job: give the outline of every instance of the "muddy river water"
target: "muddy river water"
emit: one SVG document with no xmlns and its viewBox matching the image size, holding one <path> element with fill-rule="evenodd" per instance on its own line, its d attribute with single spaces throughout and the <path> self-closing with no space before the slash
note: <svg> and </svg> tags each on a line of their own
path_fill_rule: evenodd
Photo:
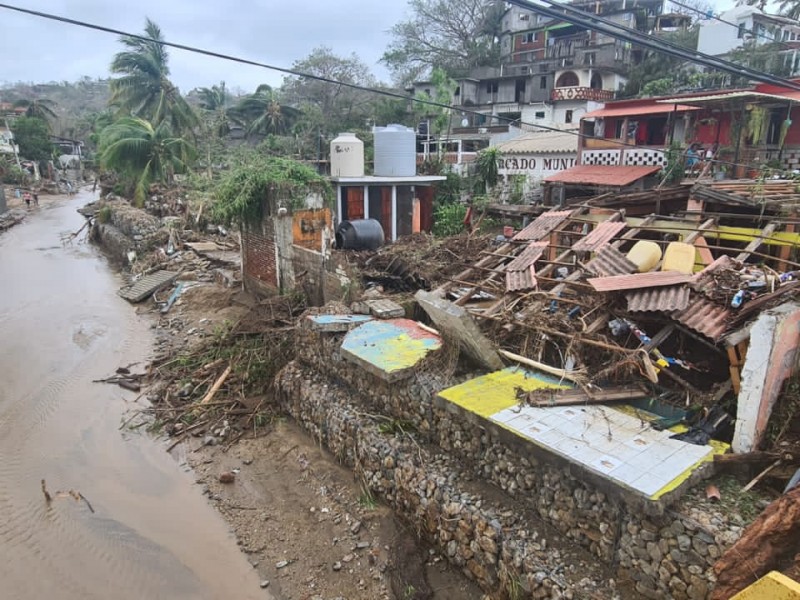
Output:
<svg viewBox="0 0 800 600">
<path fill-rule="evenodd" d="M 147 360 L 150 338 L 149 323 L 115 294 L 122 280 L 93 246 L 83 243 L 62 246 L 61 235 L 78 229 L 84 220 L 75 210 L 92 198 L 88 193 L 44 205 L 19 225 L 0 236 L 0 600 L 76 599 L 241 599 L 269 597 L 223 521 L 206 502 L 189 474 L 165 452 L 163 444 L 142 434 L 120 431 L 127 407 L 136 395 L 116 387 L 91 381 L 111 375 L 117 367 Z M 45 479 L 50 492 L 76 490 L 86 496 L 95 511 L 67 496 L 45 503 L 40 481 Z"/>
</svg>

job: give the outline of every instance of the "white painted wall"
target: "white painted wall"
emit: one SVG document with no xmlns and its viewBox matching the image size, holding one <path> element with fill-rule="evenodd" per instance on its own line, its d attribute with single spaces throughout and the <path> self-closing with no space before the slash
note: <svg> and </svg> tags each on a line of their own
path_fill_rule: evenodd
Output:
<svg viewBox="0 0 800 600">
<path fill-rule="evenodd" d="M 577 152 L 568 152 L 566 153 L 526 154 L 515 154 L 501 155 L 498 166 L 498 172 L 501 176 L 520 175 L 526 176 L 530 187 L 539 187 L 543 178 L 576 165 L 577 157 Z"/>
<path fill-rule="evenodd" d="M 738 37 L 738 29 L 728 24 L 713 20 L 701 20 L 698 41 L 698 52 L 711 55 L 725 54 L 742 45 L 744 40 Z M 738 25 L 744 22 L 746 30 L 751 30 L 753 26 L 752 14 L 761 12 L 756 8 L 749 6 L 737 6 L 722 14 L 720 18 Z"/>
</svg>

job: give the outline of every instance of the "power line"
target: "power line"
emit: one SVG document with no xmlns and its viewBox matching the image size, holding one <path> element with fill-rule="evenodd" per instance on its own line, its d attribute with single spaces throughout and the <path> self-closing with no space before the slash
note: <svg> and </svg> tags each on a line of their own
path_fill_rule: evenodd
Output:
<svg viewBox="0 0 800 600">
<path fill-rule="evenodd" d="M 272 70 L 294 76 L 318 81 L 326 83 L 424 105 L 484 117 L 488 115 L 462 106 L 456 106 L 387 90 L 341 81 L 288 68 L 278 66 L 178 43 L 159 40 L 113 28 L 57 15 L 1 3 L 0 8 L 49 20 L 147 42 L 154 42 L 164 46 L 229 61 Z M 510 124 L 517 123 L 542 130 L 570 134 L 581 138 L 585 136 L 579 132 L 519 120 L 499 115 L 491 115 L 492 117 Z M 639 148 L 636 144 L 629 143 L 623 140 L 607 139 L 609 143 L 620 147 Z M 715 160 L 716 163 L 732 166 L 742 166 L 752 168 L 756 165 Z M 512 3 L 529 8 L 531 4 L 509 0 Z M 532 10 L 549 10 L 544 7 L 538 7 Z M 555 10 L 555 18 L 561 18 Z M 586 28 L 593 29 L 592 25 Z"/>
<path fill-rule="evenodd" d="M 699 9 L 675 0 L 669 0 L 669 2 L 676 5 L 697 13 L 709 19 L 715 20 L 733 27 L 737 29 L 741 29 L 740 25 L 733 22 L 723 19 L 709 11 L 703 11 Z M 758 32 L 754 29 L 746 30 L 742 30 L 756 37 L 761 37 L 766 40 L 773 43 L 778 43 L 791 49 L 790 45 L 783 41 L 774 39 L 773 37 L 767 34 Z"/>
<path fill-rule="evenodd" d="M 539 0 L 549 6 L 534 4 L 527 0 L 508 0 L 509 3 L 543 15 L 588 29 L 604 33 L 612 37 L 665 54 L 714 69 L 750 78 L 756 81 L 796 90 L 800 90 L 800 84 L 722 59 L 687 49 L 681 46 L 615 23 L 604 18 L 552 0 Z"/>
</svg>

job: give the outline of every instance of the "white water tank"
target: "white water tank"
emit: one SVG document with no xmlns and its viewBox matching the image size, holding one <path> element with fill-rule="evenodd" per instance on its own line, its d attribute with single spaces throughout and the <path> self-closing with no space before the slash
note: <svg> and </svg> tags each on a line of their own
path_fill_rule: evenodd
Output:
<svg viewBox="0 0 800 600">
<path fill-rule="evenodd" d="M 374 127 L 374 176 L 403 177 L 416 175 L 416 133 L 413 129 L 397 124 L 390 124 L 385 127 Z"/>
<path fill-rule="evenodd" d="M 330 144 L 331 177 L 364 177 L 364 146 L 362 141 L 353 133 L 340 133 Z"/>
</svg>

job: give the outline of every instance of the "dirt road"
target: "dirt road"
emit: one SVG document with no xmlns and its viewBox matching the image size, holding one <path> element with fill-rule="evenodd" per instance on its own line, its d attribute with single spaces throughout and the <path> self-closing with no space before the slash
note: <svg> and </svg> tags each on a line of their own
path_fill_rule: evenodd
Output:
<svg viewBox="0 0 800 600">
<path fill-rule="evenodd" d="M 78 229 L 84 220 L 74 210 L 91 199 L 87 192 L 61 201 L 44 203 L 22 223 L 0 236 L 0 512 L 0 578 L 3 598 L 18 600 L 53 598 L 61 600 L 162 598 L 167 599 L 270 598 L 269 590 L 260 589 L 257 574 L 239 550 L 225 523 L 201 496 L 191 474 L 186 472 L 153 439 L 119 431 L 126 405 L 135 395 L 112 386 L 90 382 L 111 374 L 119 366 L 146 359 L 150 341 L 149 325 L 115 294 L 121 282 L 95 248 L 83 243 L 62 247 L 60 235 Z M 46 503 L 39 482 L 45 478 L 50 492 L 76 490 L 91 502 L 93 509 L 67 495 Z"/>
</svg>

